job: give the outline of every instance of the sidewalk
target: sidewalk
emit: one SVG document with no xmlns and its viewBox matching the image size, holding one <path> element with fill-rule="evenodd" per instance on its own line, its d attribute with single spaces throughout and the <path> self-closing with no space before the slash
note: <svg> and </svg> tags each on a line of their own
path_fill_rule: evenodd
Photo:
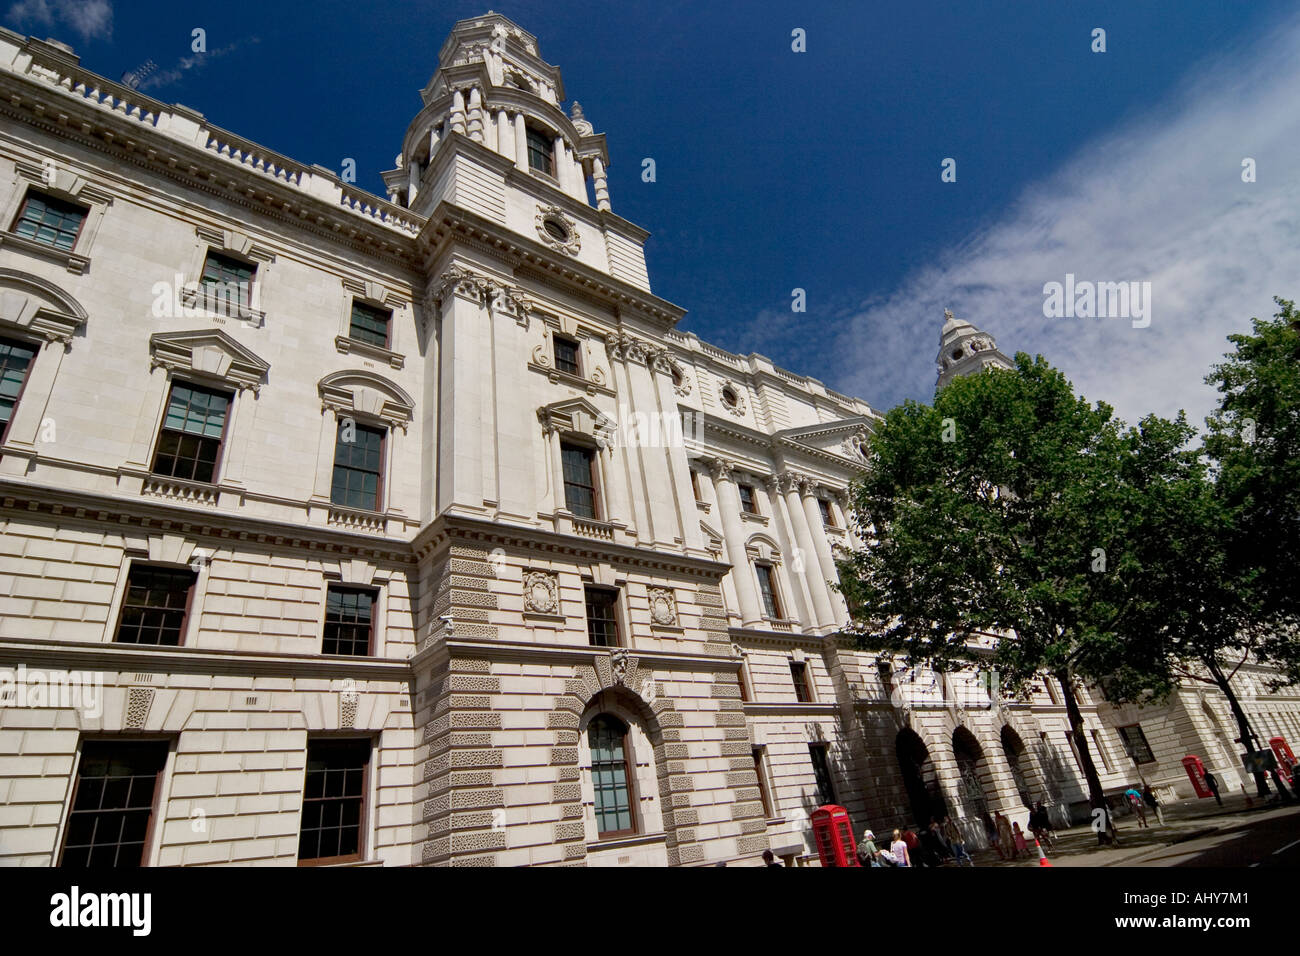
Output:
<svg viewBox="0 0 1300 956">
<path fill-rule="evenodd" d="M 1238 793 L 1225 797 L 1221 808 L 1212 799 L 1188 799 L 1163 807 L 1165 823 L 1161 825 L 1153 814 L 1148 814 L 1148 827 L 1140 828 L 1134 814 L 1116 815 L 1119 845 L 1115 847 L 1098 846 L 1096 833 L 1088 825 L 1053 831 L 1055 847 L 1042 847 L 1053 866 L 1073 866 L 1100 867 L 1124 865 L 1156 849 L 1208 835 L 1235 824 L 1248 815 L 1278 809 L 1279 805 L 1254 798 L 1250 807 L 1244 794 Z M 1037 853 L 1030 838 L 1027 857 L 1023 854 L 1018 860 L 1001 860 L 993 850 L 979 850 L 972 854 L 977 866 L 1010 867 L 1039 866 Z"/>
</svg>

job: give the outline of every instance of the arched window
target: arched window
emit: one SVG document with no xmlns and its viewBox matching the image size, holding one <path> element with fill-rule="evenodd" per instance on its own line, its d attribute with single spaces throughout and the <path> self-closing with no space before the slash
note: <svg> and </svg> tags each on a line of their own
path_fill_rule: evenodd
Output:
<svg viewBox="0 0 1300 956">
<path fill-rule="evenodd" d="M 600 838 L 605 839 L 634 834 L 637 830 L 633 810 L 633 797 L 628 746 L 628 725 L 610 714 L 601 714 L 591 720 L 588 726 L 588 743 L 591 755 L 591 771 L 597 828 Z"/>
</svg>

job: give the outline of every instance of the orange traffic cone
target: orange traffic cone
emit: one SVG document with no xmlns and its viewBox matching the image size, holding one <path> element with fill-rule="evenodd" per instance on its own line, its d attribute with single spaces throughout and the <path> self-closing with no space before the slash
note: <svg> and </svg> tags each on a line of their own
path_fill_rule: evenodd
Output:
<svg viewBox="0 0 1300 956">
<path fill-rule="evenodd" d="M 1035 839 L 1035 846 L 1039 855 L 1039 867 L 1053 867 L 1043 850 L 1037 839 Z"/>
</svg>

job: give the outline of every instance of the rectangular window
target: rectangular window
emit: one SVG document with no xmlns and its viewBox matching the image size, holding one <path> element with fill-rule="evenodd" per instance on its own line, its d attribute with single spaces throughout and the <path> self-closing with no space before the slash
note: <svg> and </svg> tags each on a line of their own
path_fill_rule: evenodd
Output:
<svg viewBox="0 0 1300 956">
<path fill-rule="evenodd" d="M 331 501 L 335 504 L 363 510 L 376 511 L 380 509 L 385 433 L 384 429 L 360 425 L 350 419 L 339 420 L 332 482 Z"/>
<path fill-rule="evenodd" d="M 213 483 L 232 395 L 182 382 L 173 382 L 167 409 L 162 425 L 152 470 L 154 474 L 206 483 Z"/>
<path fill-rule="evenodd" d="M 689 473 L 694 497 L 697 502 L 703 500 L 700 488 L 699 477 L 697 472 L 692 469 Z"/>
<path fill-rule="evenodd" d="M 156 798 L 169 747 L 166 742 L 120 741 L 87 741 L 83 744 L 59 867 L 132 868 L 143 866 L 151 832 Z"/>
<path fill-rule="evenodd" d="M 756 515 L 759 513 L 755 501 L 755 494 L 753 486 L 746 484 L 738 484 L 738 490 L 741 507 L 743 513 Z"/>
<path fill-rule="evenodd" d="M 578 345 L 575 341 L 559 336 L 553 336 L 554 357 L 556 370 L 579 376 L 580 372 L 578 357 Z"/>
<path fill-rule="evenodd" d="M 191 596 L 198 575 L 192 570 L 133 564 L 129 571 L 116 638 L 116 642 L 165 646 L 179 646 L 182 640 Z"/>
<path fill-rule="evenodd" d="M 4 439 L 36 352 L 36 347 L 16 340 L 0 339 L 0 442 Z"/>
<path fill-rule="evenodd" d="M 790 660 L 789 667 L 797 701 L 803 703 L 813 701 L 807 671 L 807 666 L 805 662 Z"/>
<path fill-rule="evenodd" d="M 1106 749 L 1100 737 L 1099 731 L 1094 729 L 1090 731 L 1093 747 L 1101 759 L 1105 770 L 1110 773 L 1113 769 Z"/>
<path fill-rule="evenodd" d="M 764 564 L 757 564 L 756 569 L 760 591 L 766 612 L 769 618 L 773 620 L 781 619 L 780 607 L 776 593 L 772 566 Z"/>
<path fill-rule="evenodd" d="M 554 175 L 553 164 L 553 145 L 546 135 L 532 127 L 526 127 L 528 159 L 531 169 L 550 175 Z"/>
<path fill-rule="evenodd" d="M 1138 764 L 1155 762 L 1154 756 L 1139 724 L 1117 727 L 1126 754 Z"/>
<path fill-rule="evenodd" d="M 747 664 L 743 658 L 737 675 L 741 702 L 750 702 L 752 698 Z"/>
<path fill-rule="evenodd" d="M 15 234 L 65 251 L 72 250 L 87 217 L 89 210 L 85 207 L 34 191 L 28 191 L 13 230 Z"/>
<path fill-rule="evenodd" d="M 352 339 L 383 348 L 389 346 L 392 311 L 368 305 L 354 300 L 352 306 L 349 335 Z"/>
<path fill-rule="evenodd" d="M 371 742 L 366 739 L 315 739 L 308 743 L 298 858 L 299 863 L 317 864 L 338 863 L 360 860 L 364 849 L 363 824 L 368 769 L 371 753 Z"/>
<path fill-rule="evenodd" d="M 592 519 L 598 518 L 598 497 L 595 479 L 595 464 L 593 451 L 585 447 L 566 443 L 561 445 L 562 465 L 564 481 L 565 507 L 576 516 Z"/>
<path fill-rule="evenodd" d="M 827 499 L 817 498 L 818 505 L 824 525 L 831 527 L 835 527 L 836 523 L 830 502 Z"/>
<path fill-rule="evenodd" d="M 611 589 L 587 586 L 585 590 L 586 613 L 589 642 L 592 646 L 609 647 L 619 646 L 619 638 L 617 616 L 617 603 L 618 591 Z"/>
<path fill-rule="evenodd" d="M 597 831 L 602 839 L 630 835 L 636 832 L 632 803 L 632 769 L 628 756 L 628 726 L 610 714 L 601 714 L 594 718 L 588 726 L 588 744 L 591 756 L 591 770 Z"/>
<path fill-rule="evenodd" d="M 820 799 L 823 805 L 838 803 L 835 793 L 830 769 L 826 744 L 809 744 L 809 751 Z"/>
<path fill-rule="evenodd" d="M 253 280 L 256 272 L 256 266 L 238 259 L 211 251 L 207 255 L 201 279 L 201 284 L 210 301 L 214 299 L 229 309 L 246 308 L 250 306 Z"/>
<path fill-rule="evenodd" d="M 775 814 L 774 807 L 768 783 L 765 764 L 765 746 L 757 746 L 752 748 L 752 756 L 765 818 L 772 818 Z"/>
<path fill-rule="evenodd" d="M 330 585 L 327 590 L 326 607 L 322 653 L 327 654 L 365 656 L 372 654 L 376 600 L 376 593 L 370 589 Z"/>
</svg>

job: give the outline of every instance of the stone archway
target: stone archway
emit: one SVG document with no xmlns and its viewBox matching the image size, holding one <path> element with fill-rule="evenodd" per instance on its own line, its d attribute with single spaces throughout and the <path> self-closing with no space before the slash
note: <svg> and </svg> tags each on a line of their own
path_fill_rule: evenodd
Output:
<svg viewBox="0 0 1300 956">
<path fill-rule="evenodd" d="M 1002 727 L 1000 736 L 1003 751 L 1021 802 L 1027 807 L 1033 807 L 1033 796 L 1030 781 L 1032 770 L 1028 764 L 1028 756 L 1025 745 L 1019 734 L 1008 723 Z"/>
<path fill-rule="evenodd" d="M 989 813 L 989 805 L 982 777 L 987 770 L 983 749 L 973 734 L 963 725 L 954 730 L 952 737 L 952 748 L 958 771 L 957 792 L 965 817 L 982 819 Z"/>
<path fill-rule="evenodd" d="M 896 740 L 896 753 L 905 789 L 915 821 L 920 826 L 927 825 L 931 817 L 942 817 L 948 813 L 939 782 L 937 769 L 922 738 L 913 730 L 905 727 L 899 731 Z"/>
</svg>

